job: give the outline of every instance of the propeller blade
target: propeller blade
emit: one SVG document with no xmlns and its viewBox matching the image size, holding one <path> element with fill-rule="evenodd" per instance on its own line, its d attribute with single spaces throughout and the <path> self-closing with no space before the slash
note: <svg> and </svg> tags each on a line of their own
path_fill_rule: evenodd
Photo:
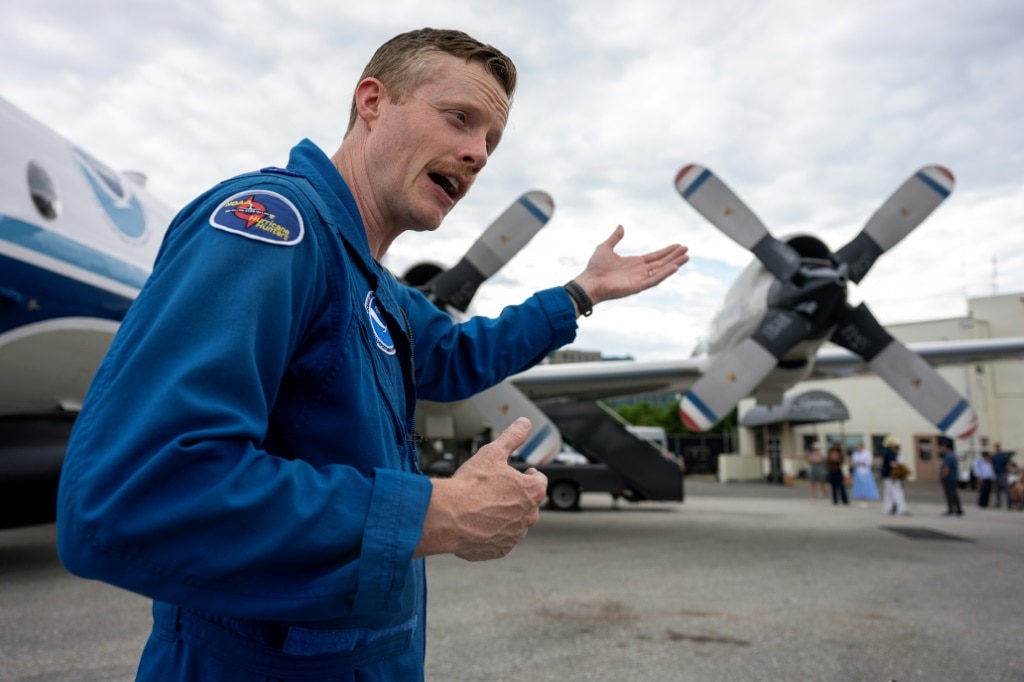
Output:
<svg viewBox="0 0 1024 682">
<path fill-rule="evenodd" d="M 833 342 L 863 357 L 871 369 L 911 406 L 946 435 L 955 438 L 965 438 L 971 435 L 977 427 L 977 417 L 965 398 L 944 379 L 922 358 L 890 335 L 877 321 L 863 303 L 856 308 L 848 308 L 832 337 Z"/>
<path fill-rule="evenodd" d="M 955 183 L 954 176 L 947 168 L 932 165 L 924 167 L 908 179 L 871 217 L 861 232 L 850 242 L 835 253 L 837 262 L 849 264 L 851 281 L 859 283 L 880 255 L 894 246 L 927 218 L 952 192 Z"/>
<path fill-rule="evenodd" d="M 773 237 L 753 212 L 715 175 L 705 167 L 697 165 L 688 165 L 679 171 L 675 181 L 676 187 L 682 197 L 709 221 L 737 243 L 751 251 L 776 278 L 787 281 L 798 271 L 801 259 L 795 250 Z"/>
<path fill-rule="evenodd" d="M 473 396 L 471 400 L 483 419 L 491 428 L 495 436 L 506 429 L 516 418 L 527 417 L 531 422 L 531 431 L 526 443 L 518 449 L 517 454 L 530 465 L 537 466 L 548 463 L 560 452 L 562 445 L 562 438 L 559 430 L 549 417 L 510 382 L 506 380 L 484 391 Z"/>
<path fill-rule="evenodd" d="M 472 298 L 481 284 L 495 273 L 517 254 L 548 221 L 554 212 L 554 202 L 549 195 L 541 191 L 532 191 L 524 194 L 501 214 L 474 243 L 458 264 L 434 277 L 426 286 L 425 292 L 439 307 L 450 306 L 464 313 Z"/>
<path fill-rule="evenodd" d="M 680 419 L 692 431 L 705 431 L 711 428 L 735 408 L 739 401 L 751 394 L 771 372 L 786 353 L 810 334 L 812 328 L 808 320 L 799 314 L 783 309 L 770 309 L 764 317 L 755 333 L 715 360 L 711 366 L 684 396 L 680 403 Z"/>
</svg>

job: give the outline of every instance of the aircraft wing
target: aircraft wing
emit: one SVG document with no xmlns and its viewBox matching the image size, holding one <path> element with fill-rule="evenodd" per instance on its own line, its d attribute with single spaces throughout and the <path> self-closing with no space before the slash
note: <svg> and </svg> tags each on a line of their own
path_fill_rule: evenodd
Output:
<svg viewBox="0 0 1024 682">
<path fill-rule="evenodd" d="M 534 400 L 556 399 L 571 400 L 595 400 L 634 395 L 653 394 L 686 390 L 701 377 L 703 369 L 703 358 L 662 361 L 615 361 L 568 363 L 539 365 L 511 377 L 510 381 L 528 397 Z"/>
<path fill-rule="evenodd" d="M 907 343 L 907 348 L 918 355 L 931 365 L 952 365 L 1006 359 L 1024 359 L 1024 337 L 1003 337 L 997 338 L 945 341 L 935 341 Z M 814 367 L 808 379 L 829 379 L 855 375 L 873 373 L 867 362 L 855 353 L 840 347 L 830 345 L 819 350 L 815 358 Z"/>
<path fill-rule="evenodd" d="M 611 361 L 549 364 L 539 365 L 510 377 L 510 381 L 531 400 L 594 400 L 687 390 L 703 375 L 709 362 L 707 358 L 696 358 L 662 361 Z M 984 339 L 906 343 L 907 348 L 934 366 L 950 365 L 1006 359 L 1024 359 L 1024 336 Z M 819 350 L 815 357 L 812 371 L 805 380 L 841 378 L 849 376 L 875 373 L 864 359 L 852 352 L 837 346 L 830 345 Z"/>
</svg>

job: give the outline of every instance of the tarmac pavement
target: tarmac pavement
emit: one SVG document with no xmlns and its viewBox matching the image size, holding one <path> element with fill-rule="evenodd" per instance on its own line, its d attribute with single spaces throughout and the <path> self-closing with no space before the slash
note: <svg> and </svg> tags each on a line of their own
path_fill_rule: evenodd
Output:
<svg viewBox="0 0 1024 682">
<path fill-rule="evenodd" d="M 1024 681 L 1024 618 L 1020 617 L 1021 568 L 1024 557 L 1024 512 L 977 508 L 973 492 L 961 491 L 965 517 L 948 519 L 937 484 L 908 485 L 909 517 L 883 516 L 879 502 L 845 507 L 810 497 L 806 484 L 720 483 L 691 475 L 684 504 L 621 502 L 616 510 L 607 494 L 584 494 L 582 513 L 546 511 L 525 541 L 503 560 L 473 564 L 448 556 L 429 559 L 427 680 L 651 680 Z M 110 586 L 69 576 L 56 559 L 53 524 L 0 531 L 0 681 L 130 681 L 150 627 L 149 600 Z"/>
</svg>

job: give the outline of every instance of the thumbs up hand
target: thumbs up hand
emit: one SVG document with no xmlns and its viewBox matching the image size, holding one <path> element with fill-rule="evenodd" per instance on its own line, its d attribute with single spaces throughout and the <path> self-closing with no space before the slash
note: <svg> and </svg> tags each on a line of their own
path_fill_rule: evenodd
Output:
<svg viewBox="0 0 1024 682">
<path fill-rule="evenodd" d="M 433 491 L 416 557 L 449 552 L 469 561 L 482 561 L 506 556 L 525 536 L 527 532 L 539 519 L 539 507 L 546 495 L 547 478 L 534 468 L 522 473 L 508 465 L 507 460 L 512 452 L 526 442 L 531 426 L 529 420 L 521 418 L 512 423 L 497 439 L 483 447 L 457 470 L 450 479 L 433 480 Z"/>
</svg>

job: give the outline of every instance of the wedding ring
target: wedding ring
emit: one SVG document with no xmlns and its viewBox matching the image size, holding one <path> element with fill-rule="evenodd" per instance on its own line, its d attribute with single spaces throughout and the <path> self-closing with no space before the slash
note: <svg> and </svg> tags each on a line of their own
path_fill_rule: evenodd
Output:
<svg viewBox="0 0 1024 682">
<path fill-rule="evenodd" d="M 647 273 L 648 278 L 652 278 L 653 276 L 653 271 L 649 269 Z"/>
</svg>

